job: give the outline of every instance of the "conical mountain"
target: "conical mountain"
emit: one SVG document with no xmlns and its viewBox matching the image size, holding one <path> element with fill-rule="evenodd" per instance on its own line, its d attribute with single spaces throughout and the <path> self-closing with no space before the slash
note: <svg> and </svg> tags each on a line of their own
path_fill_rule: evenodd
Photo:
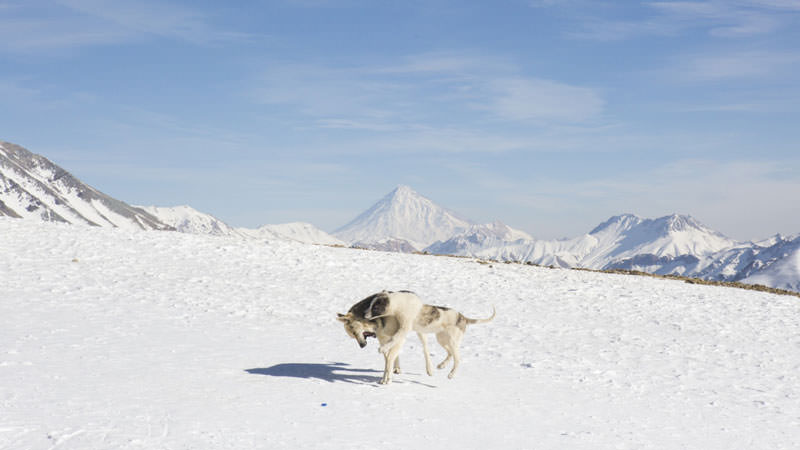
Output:
<svg viewBox="0 0 800 450">
<path fill-rule="evenodd" d="M 455 234 L 465 231 L 472 225 L 471 221 L 460 217 L 455 213 L 440 206 L 407 186 L 400 185 L 349 223 L 334 232 L 334 236 L 348 243 L 385 243 L 389 241 L 406 241 L 419 251 L 437 241 L 448 239 Z"/>
</svg>

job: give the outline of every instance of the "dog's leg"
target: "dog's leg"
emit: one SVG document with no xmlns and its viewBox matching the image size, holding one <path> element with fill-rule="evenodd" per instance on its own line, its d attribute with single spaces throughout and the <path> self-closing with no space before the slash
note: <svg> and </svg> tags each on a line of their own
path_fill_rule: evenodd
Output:
<svg viewBox="0 0 800 450">
<path fill-rule="evenodd" d="M 456 346 L 453 350 L 453 362 L 454 360 L 453 366 L 451 370 L 448 375 L 448 378 L 451 379 L 453 378 L 458 367 L 460 362 L 460 358 L 459 351 L 457 347 Z"/>
<path fill-rule="evenodd" d="M 388 352 L 384 352 L 383 349 L 390 336 L 383 333 L 385 331 L 385 327 L 384 329 L 380 329 L 377 335 L 380 345 L 379 352 L 383 355 L 384 359 L 384 373 L 382 379 L 380 380 L 380 384 L 386 384 L 390 383 L 391 379 L 391 374 L 393 370 L 394 363 L 397 357 L 393 355 L 390 361 L 390 356 Z"/>
<path fill-rule="evenodd" d="M 393 374 L 400 374 L 401 372 L 399 359 L 399 355 L 395 358 Z"/>
<path fill-rule="evenodd" d="M 392 370 L 388 354 L 384 353 L 383 355 L 385 360 L 385 367 L 383 376 L 379 383 L 382 384 L 389 384 L 391 380 L 391 370 Z"/>
<path fill-rule="evenodd" d="M 450 345 L 450 338 L 448 333 L 446 330 L 440 332 L 436 334 L 436 338 L 440 345 L 446 350 L 447 354 L 446 358 L 439 364 L 437 365 L 437 369 L 443 369 L 451 359 L 453 357 Z"/>
<path fill-rule="evenodd" d="M 384 380 L 381 381 L 381 384 L 389 384 L 391 381 L 391 374 L 394 370 L 394 363 L 398 358 L 406 337 L 403 335 L 399 335 L 394 340 L 395 344 L 388 352 L 384 354 L 386 359 L 386 364 L 384 376 Z"/>
<path fill-rule="evenodd" d="M 419 338 L 422 343 L 426 366 L 426 371 L 429 376 L 433 376 L 432 365 L 430 358 L 429 351 L 427 345 L 427 341 L 426 337 L 423 333 L 417 332 Z"/>
<path fill-rule="evenodd" d="M 453 378 L 458 367 L 460 362 L 460 355 L 459 353 L 460 343 L 463 336 L 463 331 L 456 327 L 450 327 L 449 339 L 450 343 L 450 351 L 453 357 L 453 366 L 448 376 L 449 380 Z"/>
</svg>

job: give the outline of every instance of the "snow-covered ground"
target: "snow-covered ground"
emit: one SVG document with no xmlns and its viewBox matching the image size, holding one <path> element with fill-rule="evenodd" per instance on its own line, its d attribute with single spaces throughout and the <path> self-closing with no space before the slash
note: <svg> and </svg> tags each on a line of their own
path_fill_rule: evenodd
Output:
<svg viewBox="0 0 800 450">
<path fill-rule="evenodd" d="M 509 264 L 482 265 L 471 259 L 375 252 L 283 242 L 259 242 L 167 232 L 137 232 L 0 218 L 0 449 L 129 449 L 374 448 L 709 449 L 800 448 L 800 298 L 727 288 L 692 285 L 676 281 Z M 412 289 L 429 303 L 452 306 L 472 317 L 484 317 L 497 306 L 495 322 L 469 327 L 462 345 L 462 365 L 452 381 L 443 370 L 428 378 L 417 337 L 410 336 L 401 358 L 403 371 L 390 386 L 377 385 L 383 363 L 374 341 L 362 351 L 334 318 L 365 296 L 382 289 Z M 435 361 L 445 353 L 430 339 Z"/>
</svg>

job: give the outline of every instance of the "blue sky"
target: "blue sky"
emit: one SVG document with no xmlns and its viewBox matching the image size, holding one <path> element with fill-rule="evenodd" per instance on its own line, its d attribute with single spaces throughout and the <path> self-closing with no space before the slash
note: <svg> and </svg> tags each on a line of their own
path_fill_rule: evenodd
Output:
<svg viewBox="0 0 800 450">
<path fill-rule="evenodd" d="M 651 218 L 673 213 L 689 214 L 735 239 L 756 239 L 800 229 L 800 0 L 764 0 L 623 2 L 571 0 L 484 1 L 276 0 L 232 2 L 61 0 L 0 0 L 0 138 L 44 155 L 93 186 L 128 203 L 165 206 L 188 204 L 238 227 L 306 220 L 329 232 L 340 227 L 399 184 L 406 184 L 438 203 L 480 223 L 499 219 L 538 238 L 577 237 L 611 216 L 628 212 Z"/>
</svg>

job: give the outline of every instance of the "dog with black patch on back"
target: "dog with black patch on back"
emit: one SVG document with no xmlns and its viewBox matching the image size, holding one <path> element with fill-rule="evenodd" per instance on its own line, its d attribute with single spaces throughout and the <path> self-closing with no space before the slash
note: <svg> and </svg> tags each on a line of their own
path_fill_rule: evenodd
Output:
<svg viewBox="0 0 800 450">
<path fill-rule="evenodd" d="M 461 340 L 468 324 L 486 323 L 494 319 L 496 312 L 494 308 L 491 316 L 485 319 L 471 319 L 450 308 L 423 304 L 417 295 L 409 291 L 383 291 L 365 298 L 351 307 L 347 314 L 338 314 L 336 319 L 344 324 L 346 333 L 357 341 L 361 349 L 367 345 L 367 338 L 376 337 L 380 343 L 379 351 L 385 358 L 384 374 L 380 384 L 390 384 L 392 373 L 400 374 L 399 354 L 409 332 L 414 329 L 423 345 L 427 374 L 432 376 L 433 372 L 425 334 L 435 334 L 438 342 L 447 352 L 447 357 L 436 367 L 441 370 L 452 359 L 454 364 L 447 378 L 453 377 L 460 362 L 459 348 Z"/>
</svg>

